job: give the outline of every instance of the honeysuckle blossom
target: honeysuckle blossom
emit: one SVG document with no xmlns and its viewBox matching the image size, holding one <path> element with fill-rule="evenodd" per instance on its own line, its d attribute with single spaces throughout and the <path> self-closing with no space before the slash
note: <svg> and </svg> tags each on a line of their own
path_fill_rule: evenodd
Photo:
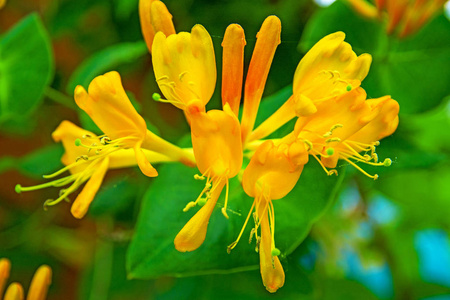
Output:
<svg viewBox="0 0 450 300">
<path fill-rule="evenodd" d="M 443 7 L 447 0 L 376 0 L 374 6 L 365 0 L 347 0 L 355 10 L 363 16 L 373 20 L 380 17 L 386 12 L 387 20 L 386 30 L 389 35 L 395 33 L 402 38 L 414 34 L 436 15 Z"/>
<path fill-rule="evenodd" d="M 175 29 L 172 21 L 172 17 L 164 3 L 158 0 L 139 0 L 139 14 L 142 33 L 145 41 L 150 52 L 152 51 L 152 46 L 154 37 L 157 32 L 161 31 L 167 36 L 175 33 Z"/>
<path fill-rule="evenodd" d="M 228 68 L 224 68 L 222 82 L 223 110 L 212 110 L 205 113 L 205 107 L 214 92 L 216 81 L 216 69 L 214 51 L 210 35 L 202 25 L 195 25 L 190 33 L 183 32 L 167 37 L 161 32 L 157 33 L 153 44 L 152 57 L 156 79 L 161 90 L 167 99 L 163 99 L 157 94 L 155 100 L 171 103 L 184 111 L 191 125 L 191 135 L 194 153 L 199 171 L 203 174 L 197 178 L 206 178 L 206 185 L 196 201 L 192 201 L 185 207 L 185 211 L 205 200 L 202 196 L 206 195 L 206 203 L 190 220 L 175 238 L 174 243 L 178 251 L 192 251 L 198 248 L 204 241 L 210 217 L 222 190 L 226 184 L 225 204 L 222 210 L 223 215 L 228 218 L 226 211 L 228 198 L 228 180 L 236 175 L 240 171 L 243 157 L 243 145 L 247 135 L 253 127 L 256 115 L 275 50 L 280 41 L 281 22 L 277 17 L 271 16 L 265 20 L 257 37 L 258 38 L 250 64 L 245 85 L 244 107 L 241 125 L 237 117 L 243 78 L 243 51 L 245 44 L 244 32 L 239 25 L 232 24 L 227 29 L 223 43 L 224 50 L 223 56 Z"/>
<path fill-rule="evenodd" d="M 378 162 L 378 157 L 374 148 L 379 145 L 379 140 L 392 134 L 398 126 L 399 104 L 388 96 L 375 99 L 366 100 L 367 95 L 362 88 L 357 88 L 348 93 L 331 98 L 317 105 L 317 113 L 312 116 L 298 118 L 292 138 L 301 140 L 309 145 L 309 152 L 321 165 L 328 175 L 337 174 L 336 170 L 330 170 L 326 168 L 335 168 L 339 159 L 344 160 L 355 167 L 370 178 L 377 179 L 378 175 L 370 175 L 355 163 L 359 162 L 377 166 L 390 166 L 392 162 L 388 157 L 382 162 Z"/>
<path fill-rule="evenodd" d="M 231 244 L 228 248 L 228 253 L 235 247 L 241 237 L 252 212 L 255 211 L 255 226 L 252 230 L 250 239 L 251 241 L 253 234 L 256 238 L 257 247 L 260 257 L 260 270 L 263 282 L 267 290 L 272 293 L 284 285 L 285 275 L 282 266 L 278 258 L 280 252 L 275 246 L 275 214 L 272 200 L 277 200 L 286 196 L 295 186 L 300 176 L 304 166 L 308 161 L 308 156 L 306 144 L 302 141 L 295 141 L 290 144 L 282 143 L 276 146 L 273 141 L 268 140 L 259 146 L 245 170 L 243 174 L 242 183 L 245 192 L 255 199 L 243 227 L 236 241 Z M 258 235 L 258 228 L 260 228 L 260 235 Z"/>
<path fill-rule="evenodd" d="M 93 133 L 83 129 L 68 121 L 63 121 L 53 133 L 52 136 L 55 142 L 62 142 L 65 152 L 61 159 L 65 167 L 58 171 L 50 175 L 45 175 L 44 178 L 51 179 L 68 171 L 72 174 L 43 184 L 29 187 L 16 186 L 17 193 L 40 189 L 48 187 L 63 187 L 68 185 L 70 186 L 61 190 L 58 198 L 46 201 L 44 206 L 51 206 L 65 200 L 83 184 L 87 182 L 85 186 L 72 204 L 71 212 L 75 218 L 82 218 L 86 213 L 99 188 L 108 169 L 123 168 L 137 165 L 135 154 L 132 149 L 121 149 L 114 151 L 108 148 L 110 138 L 106 136 L 102 136 L 98 137 Z M 143 152 L 147 160 L 154 163 L 170 161 L 167 156 L 151 151 L 143 149 Z"/>
<path fill-rule="evenodd" d="M 146 158 L 142 148 L 164 154 L 175 161 L 180 161 L 186 164 L 190 165 L 194 164 L 191 154 L 171 144 L 153 133 L 147 129 L 145 121 L 137 112 L 128 98 L 122 85 L 120 76 L 117 72 L 112 71 L 93 79 L 89 86 L 88 92 L 81 86 L 77 86 L 75 90 L 75 100 L 78 106 L 86 112 L 96 124 L 110 139 L 105 147 L 99 146 L 95 149 L 102 149 L 106 151 L 116 151 L 121 148 L 125 149 L 129 148 L 133 149 L 135 154 L 138 165 L 142 173 L 150 177 L 157 176 L 157 172 Z"/>
<path fill-rule="evenodd" d="M 278 110 L 250 134 L 249 141 L 260 139 L 270 134 L 295 117 L 314 115 L 317 111 L 316 105 L 330 98 L 338 95 L 347 93 L 361 85 L 361 83 L 368 73 L 372 59 L 369 54 L 356 55 L 349 44 L 344 41 L 346 35 L 342 32 L 336 32 L 323 38 L 318 42 L 307 52 L 298 65 L 294 75 L 293 86 L 293 94 Z"/>
<path fill-rule="evenodd" d="M 38 268 L 33 277 L 28 291 L 27 298 L 29 300 L 45 300 L 47 296 L 48 289 L 51 283 L 52 275 L 52 271 L 50 267 L 46 265 L 43 265 Z M 20 283 L 14 282 L 9 285 L 4 296 L 3 300 L 24 300 L 24 291 L 22 286 Z M 4 289 L 10 273 L 11 265 L 10 260 L 3 258 L 0 261 L 0 299 Z"/>
</svg>

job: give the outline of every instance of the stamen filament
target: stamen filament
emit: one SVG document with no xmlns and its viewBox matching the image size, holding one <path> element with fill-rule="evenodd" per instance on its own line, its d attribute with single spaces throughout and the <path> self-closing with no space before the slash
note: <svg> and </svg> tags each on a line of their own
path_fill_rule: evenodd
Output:
<svg viewBox="0 0 450 300">
<path fill-rule="evenodd" d="M 225 218 L 229 219 L 229 217 L 226 212 L 227 205 L 229 192 L 229 182 L 227 178 L 226 181 L 226 191 L 224 207 L 221 210 L 221 211 Z"/>
<path fill-rule="evenodd" d="M 235 247 L 239 241 L 245 229 L 251 215 L 255 206 L 255 204 L 257 200 L 255 199 L 250 209 L 246 219 L 242 228 L 236 240 L 227 247 L 227 253 L 230 254 L 231 250 L 235 248 Z"/>
<path fill-rule="evenodd" d="M 344 156 L 343 159 L 345 160 L 361 172 L 365 175 L 375 180 L 378 179 L 378 174 L 372 175 L 369 174 L 360 167 L 350 160 L 348 159 Z"/>
</svg>

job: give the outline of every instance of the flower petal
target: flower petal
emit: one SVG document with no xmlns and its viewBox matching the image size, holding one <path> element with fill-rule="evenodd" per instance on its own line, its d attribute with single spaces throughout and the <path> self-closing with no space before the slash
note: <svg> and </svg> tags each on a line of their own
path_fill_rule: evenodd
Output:
<svg viewBox="0 0 450 300">
<path fill-rule="evenodd" d="M 273 293 L 283 286 L 285 281 L 285 274 L 282 266 L 277 256 L 272 256 L 271 248 L 272 242 L 272 236 L 270 231 L 268 217 L 267 212 L 261 219 L 260 229 L 261 227 L 261 238 L 259 250 L 260 258 L 260 270 L 263 282 L 264 285 L 269 292 Z"/>
<path fill-rule="evenodd" d="M 209 221 L 210 217 L 218 199 L 226 182 L 225 180 L 221 180 L 217 183 L 213 183 L 213 188 L 212 192 L 211 197 L 206 203 L 186 224 L 177 235 L 174 241 L 175 248 L 181 252 L 193 251 L 200 247 L 204 241 L 206 236 L 207 228 Z"/>
<path fill-rule="evenodd" d="M 158 176 L 158 173 L 155 168 L 151 165 L 142 149 L 138 146 L 137 145 L 134 149 L 136 160 L 139 167 L 139 168 L 143 174 L 149 177 L 154 177 Z"/>
<path fill-rule="evenodd" d="M 101 185 L 105 175 L 108 169 L 109 163 L 109 157 L 104 157 L 97 169 L 93 173 L 91 177 L 83 189 L 77 197 L 72 205 L 71 210 L 72 215 L 76 218 L 80 219 L 84 217 L 87 211 L 97 192 Z"/>
</svg>

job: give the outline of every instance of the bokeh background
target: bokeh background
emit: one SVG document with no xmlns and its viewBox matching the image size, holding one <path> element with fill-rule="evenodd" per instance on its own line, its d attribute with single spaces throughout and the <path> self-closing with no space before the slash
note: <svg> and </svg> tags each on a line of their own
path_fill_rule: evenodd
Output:
<svg viewBox="0 0 450 300">
<path fill-rule="evenodd" d="M 369 53 L 373 55 L 372 69 L 362 86 L 372 98 L 389 94 L 400 103 L 400 126 L 394 134 L 382 141 L 377 153 L 381 158 L 390 157 L 394 165 L 382 170 L 367 168 L 371 173 L 380 173 L 380 179 L 375 182 L 343 164 L 336 189 L 321 209 L 300 245 L 282 257 L 287 283 L 274 296 L 267 293 L 263 287 L 257 265 L 244 272 L 218 271 L 214 274 L 175 277 L 162 273 L 152 279 L 127 279 L 127 250 L 135 234 L 136 223 L 153 180 L 142 175 L 134 168 L 110 171 L 87 216 L 81 221 L 70 216 L 69 204 L 64 203 L 43 211 L 44 200 L 55 197 L 55 188 L 16 194 L 13 187 L 18 183 L 27 186 L 43 183 L 42 176 L 60 168 L 63 149 L 52 141 L 51 134 L 62 120 L 69 120 L 86 128 L 98 132 L 92 121 L 77 108 L 73 100 L 73 89 L 78 83 L 87 86 L 92 78 L 111 70 L 120 71 L 127 91 L 153 131 L 176 144 L 189 131 L 182 113 L 174 107 L 152 101 L 151 94 L 158 91 L 148 53 L 140 31 L 137 0 L 39 0 L 16 0 L 7 2 L 0 12 L 0 102 L 14 102 L 12 114 L 0 113 L 0 256 L 11 260 L 13 267 L 9 282 L 19 281 L 27 288 L 34 272 L 43 263 L 53 268 L 53 280 L 48 299 L 238 299 L 450 299 L 450 178 L 448 157 L 450 149 L 449 103 L 450 63 L 450 27 L 448 14 L 441 10 L 417 33 L 403 39 L 385 33 L 385 21 L 364 19 L 345 1 L 273 0 L 242 0 L 214 1 L 208 0 L 164 1 L 172 14 L 177 31 L 188 31 L 197 23 L 204 25 L 212 37 L 217 56 L 218 74 L 221 68 L 221 44 L 226 26 L 236 22 L 245 29 L 247 44 L 245 55 L 247 68 L 258 30 L 266 16 L 276 14 L 282 21 L 282 41 L 277 50 L 264 94 L 270 104 L 264 109 L 273 111 L 285 100 L 297 64 L 310 47 L 326 34 L 343 29 L 356 54 Z M 220 79 L 208 109 L 220 106 Z M 289 232 L 293 240 L 304 233 Z M 314 206 L 314 195 L 300 195 L 309 198 Z M 21 28 L 20 37 L 12 35 Z"/>
</svg>

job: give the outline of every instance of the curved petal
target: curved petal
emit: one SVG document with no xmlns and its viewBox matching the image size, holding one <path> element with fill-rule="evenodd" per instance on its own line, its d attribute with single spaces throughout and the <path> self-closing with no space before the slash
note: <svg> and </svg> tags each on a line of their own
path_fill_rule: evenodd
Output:
<svg viewBox="0 0 450 300">
<path fill-rule="evenodd" d="M 109 163 L 109 157 L 105 157 L 100 164 L 93 173 L 91 177 L 83 189 L 77 197 L 72 205 L 71 210 L 72 215 L 76 218 L 80 219 L 84 217 L 89 207 L 101 185 L 105 175 L 108 169 Z"/>
<path fill-rule="evenodd" d="M 212 192 L 211 197 L 206 203 L 188 222 L 177 235 L 174 241 L 175 248 L 181 252 L 193 251 L 202 245 L 205 239 L 208 225 L 210 217 L 218 199 L 226 182 L 225 180 L 221 180 L 217 183 L 213 182 L 213 188 Z M 216 186 L 214 187 L 214 183 Z"/>
<path fill-rule="evenodd" d="M 3 259 L 0 259 L 0 296 L 3 295 L 3 292 L 7 281 L 10 275 L 11 264 L 9 260 L 5 258 L 1 258 Z"/>
<path fill-rule="evenodd" d="M 151 165 L 142 149 L 141 150 L 140 146 L 136 146 L 134 149 L 136 160 L 139 167 L 139 168 L 143 174 L 149 177 L 154 177 L 158 176 L 158 173 L 155 168 Z"/>
</svg>

